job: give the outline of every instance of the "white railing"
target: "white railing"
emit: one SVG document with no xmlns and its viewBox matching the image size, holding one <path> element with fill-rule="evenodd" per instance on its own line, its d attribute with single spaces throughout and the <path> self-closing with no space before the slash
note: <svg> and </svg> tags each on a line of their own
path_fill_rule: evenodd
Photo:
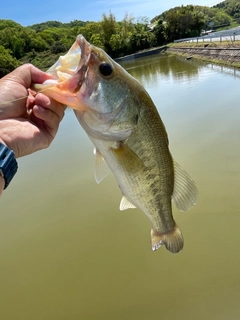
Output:
<svg viewBox="0 0 240 320">
<path fill-rule="evenodd" d="M 240 27 L 237 28 L 228 30 L 227 30 L 209 33 L 208 35 L 204 35 L 204 36 L 188 38 L 176 40 L 173 41 L 175 42 L 205 42 L 220 41 L 218 42 L 227 41 L 233 41 L 240 40 Z"/>
</svg>

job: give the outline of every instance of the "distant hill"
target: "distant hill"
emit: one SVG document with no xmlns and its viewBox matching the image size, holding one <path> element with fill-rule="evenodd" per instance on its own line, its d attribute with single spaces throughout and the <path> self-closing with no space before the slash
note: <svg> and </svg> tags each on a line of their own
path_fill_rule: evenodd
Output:
<svg viewBox="0 0 240 320">
<path fill-rule="evenodd" d="M 42 31 L 48 28 L 56 27 L 57 28 L 67 28 L 78 27 L 82 27 L 86 25 L 86 24 L 90 22 L 88 21 L 75 20 L 68 23 L 64 23 L 57 21 L 49 21 L 32 25 L 30 26 L 29 27 L 37 31 Z"/>
<path fill-rule="evenodd" d="M 196 6 L 199 10 L 204 12 L 205 15 L 207 9 L 209 13 L 212 9 L 219 9 L 223 11 L 228 15 L 234 19 L 238 21 L 240 20 L 240 0 L 226 0 L 224 1 L 223 1 L 218 4 L 211 7 L 204 6 L 200 6 L 196 5 L 195 8 Z M 151 21 L 152 22 L 156 21 L 160 19 L 165 19 L 166 15 L 172 12 L 173 11 L 179 10 L 181 7 L 182 6 L 179 6 L 172 8 L 154 17 Z M 213 10 L 213 12 L 217 12 L 215 11 Z"/>
<path fill-rule="evenodd" d="M 192 17 L 194 17 L 198 20 L 204 21 L 203 26 L 204 29 L 208 29 L 210 26 L 214 26 L 216 28 L 223 26 L 231 25 L 234 19 L 233 11 L 231 11 L 231 15 L 228 11 L 230 11 L 230 6 L 224 3 L 233 2 L 237 2 L 240 6 L 240 0 L 227 0 L 213 7 L 195 5 L 179 6 L 170 9 L 153 18 L 151 21 L 153 23 L 157 21 L 162 20 L 168 23 L 172 16 L 178 15 L 180 17 L 185 16 L 185 21 L 190 18 L 190 13 L 192 13 Z M 236 11 L 238 6 L 235 6 Z"/>
<path fill-rule="evenodd" d="M 234 25 L 234 20 L 232 16 L 231 16 L 221 8 L 195 5 L 188 5 L 184 6 L 182 5 L 170 9 L 153 18 L 151 21 L 154 24 L 159 23 L 161 20 L 164 25 L 165 29 L 165 33 L 168 40 L 172 41 L 178 39 L 199 36 L 203 30 L 216 29 L 229 27 Z"/>
<path fill-rule="evenodd" d="M 221 9 L 229 15 L 239 22 L 240 22 L 240 0 L 226 0 L 214 6 L 214 8 Z"/>
</svg>

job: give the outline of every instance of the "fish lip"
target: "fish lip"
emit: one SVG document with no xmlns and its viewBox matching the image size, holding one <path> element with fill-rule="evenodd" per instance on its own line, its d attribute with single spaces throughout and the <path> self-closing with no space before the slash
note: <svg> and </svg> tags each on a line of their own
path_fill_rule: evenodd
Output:
<svg viewBox="0 0 240 320">
<path fill-rule="evenodd" d="M 68 79 L 62 83 L 61 81 L 57 86 L 60 89 L 66 89 L 70 94 L 75 95 L 80 91 L 84 82 L 86 81 L 88 73 L 89 67 L 89 63 L 91 56 L 92 51 L 92 47 L 90 43 L 86 41 L 86 40 L 82 35 L 78 35 L 76 39 L 75 44 L 72 48 L 73 53 L 75 51 L 77 47 L 81 53 L 80 59 L 79 60 L 76 65 L 76 70 L 69 79 Z M 72 51 L 70 50 L 69 54 Z"/>
<path fill-rule="evenodd" d="M 85 111 L 85 107 L 82 101 L 87 95 L 86 89 L 89 92 L 91 85 L 88 80 L 88 73 L 90 60 L 92 55 L 93 47 L 82 35 L 78 35 L 74 43 L 67 53 L 63 56 L 60 56 L 53 66 L 50 67 L 46 72 L 53 76 L 51 81 L 48 80 L 40 84 L 34 83 L 31 88 L 37 92 L 45 92 L 45 94 L 59 102 L 76 110 Z"/>
<path fill-rule="evenodd" d="M 78 35 L 76 41 L 80 49 L 81 53 L 80 62 L 79 60 L 78 70 L 83 69 L 84 65 L 87 68 L 89 63 L 92 51 L 92 46 L 82 35 Z"/>
<path fill-rule="evenodd" d="M 68 70 L 71 76 L 70 79 L 64 81 L 63 83 L 70 83 L 71 85 L 70 86 L 66 85 L 71 93 L 76 93 L 81 87 L 83 83 L 87 76 L 88 67 L 91 55 L 92 50 L 92 46 L 81 34 L 77 36 L 77 37 L 74 44 L 70 49 L 66 55 L 70 55 L 80 51 L 80 58 L 79 60 L 73 68 L 73 70 L 75 69 L 72 74 L 70 72 L 70 70 Z M 59 58 L 59 59 L 47 72 L 51 73 L 51 71 L 55 71 L 59 65 L 59 61 L 60 61 L 62 57 Z M 62 86 L 62 81 L 55 85 L 58 86 Z M 61 79 L 57 78 L 55 78 L 57 82 Z"/>
<path fill-rule="evenodd" d="M 71 89 L 69 91 L 75 94 L 76 93 L 81 89 L 82 85 L 87 78 L 87 75 L 89 67 L 88 67 L 91 55 L 92 50 L 91 47 L 92 47 L 90 43 L 86 41 L 86 40 L 82 35 L 78 35 L 76 41 L 76 42 L 80 49 L 81 55 L 77 68 L 77 69 L 70 80 L 71 85 Z"/>
<path fill-rule="evenodd" d="M 79 62 L 79 66 L 77 67 L 81 68 L 84 63 L 84 60 L 89 60 L 89 57 L 91 53 L 91 45 L 82 35 L 78 35 L 76 41 L 80 49 L 81 53 L 81 57 Z"/>
</svg>

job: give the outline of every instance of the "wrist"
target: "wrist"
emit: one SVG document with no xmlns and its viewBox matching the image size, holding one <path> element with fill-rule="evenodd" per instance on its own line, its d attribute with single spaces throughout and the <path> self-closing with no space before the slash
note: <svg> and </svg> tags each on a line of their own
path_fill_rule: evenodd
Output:
<svg viewBox="0 0 240 320">
<path fill-rule="evenodd" d="M 3 189 L 6 189 L 9 184 L 16 173 L 18 168 L 18 165 L 13 151 L 6 146 L 5 144 L 0 142 L 0 175 L 2 179 L 1 178 L 0 185 L 0 194 L 2 190 L 3 179 L 4 181 L 4 185 Z"/>
<path fill-rule="evenodd" d="M 0 138 L 0 143 L 4 144 L 5 145 L 7 144 Z"/>
<path fill-rule="evenodd" d="M 7 124 L 4 124 L 4 121 L 1 121 L 1 125 L 3 125 L 0 128 L 1 129 L 3 130 L 0 130 L 0 144 L 2 144 L 14 152 L 15 158 L 19 157 L 18 156 L 16 145 L 14 139 L 16 140 L 14 136 L 15 136 L 14 128 L 13 130 L 11 126 L 8 131 Z M 10 134 L 9 135 L 9 130 L 11 130 Z"/>
</svg>

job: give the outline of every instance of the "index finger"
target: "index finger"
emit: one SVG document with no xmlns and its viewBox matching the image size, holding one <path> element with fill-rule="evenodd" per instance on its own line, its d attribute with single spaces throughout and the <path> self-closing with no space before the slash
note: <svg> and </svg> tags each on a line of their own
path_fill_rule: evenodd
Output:
<svg viewBox="0 0 240 320">
<path fill-rule="evenodd" d="M 22 84 L 25 88 L 30 88 L 32 83 L 42 83 L 48 79 L 52 79 L 51 75 L 44 72 L 39 69 L 31 64 L 25 64 L 17 68 L 12 72 L 3 78 L 6 78 L 15 82 L 16 82 L 16 78 L 18 83 Z"/>
</svg>

